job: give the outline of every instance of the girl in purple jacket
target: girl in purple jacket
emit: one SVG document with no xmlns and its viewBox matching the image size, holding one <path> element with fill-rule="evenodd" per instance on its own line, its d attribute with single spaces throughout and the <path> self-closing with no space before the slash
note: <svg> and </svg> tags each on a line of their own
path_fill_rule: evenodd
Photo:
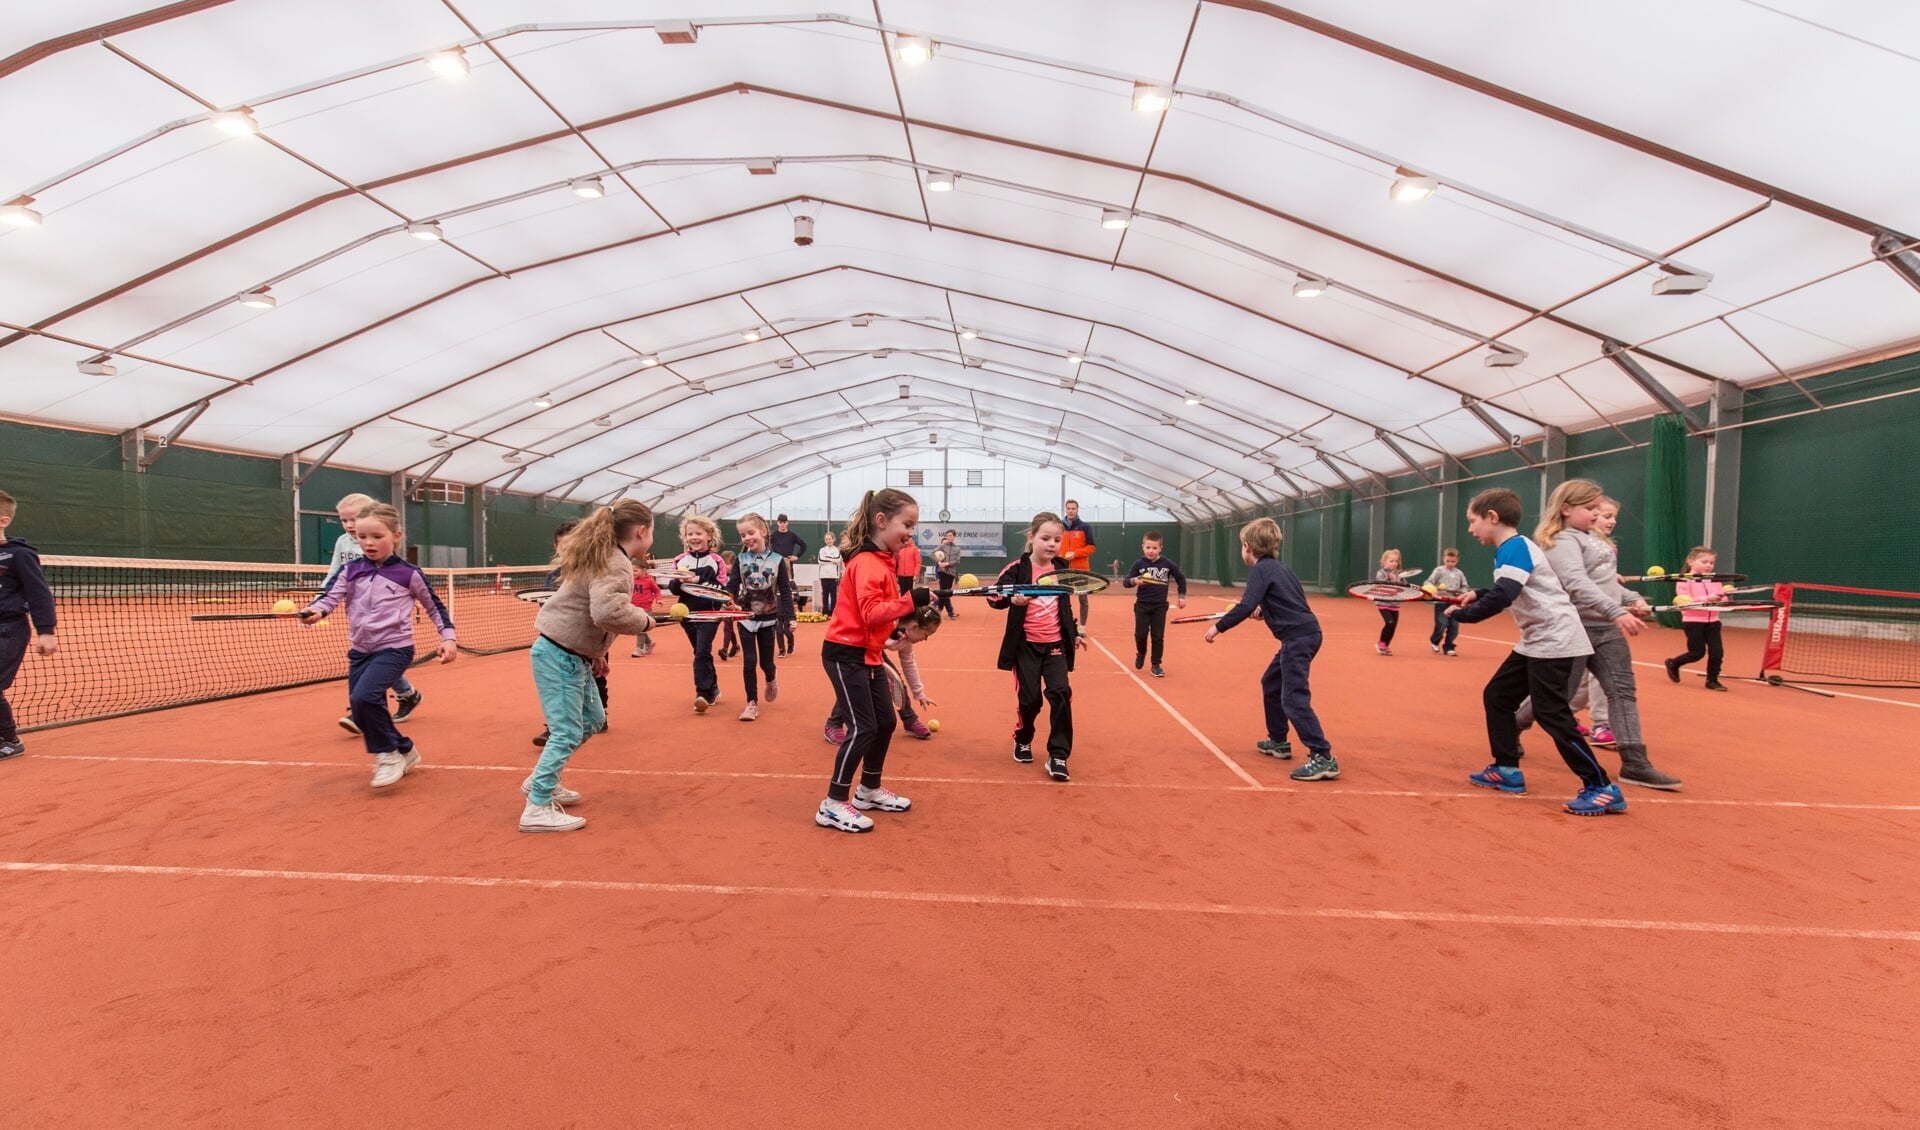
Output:
<svg viewBox="0 0 1920 1130">
<path fill-rule="evenodd" d="M 417 603 L 423 608 L 439 633 L 439 662 L 450 663 L 457 657 L 454 628 L 446 608 L 418 568 L 395 554 L 404 533 L 396 509 L 379 503 L 360 512 L 354 532 L 365 558 L 349 563 L 299 616 L 309 626 L 345 602 L 349 623 L 349 670 L 350 716 L 363 736 L 367 751 L 377 759 L 371 787 L 384 788 L 393 785 L 420 762 L 414 743 L 399 732 L 387 707 L 387 692 L 404 674 L 415 657 L 412 607 Z"/>
</svg>

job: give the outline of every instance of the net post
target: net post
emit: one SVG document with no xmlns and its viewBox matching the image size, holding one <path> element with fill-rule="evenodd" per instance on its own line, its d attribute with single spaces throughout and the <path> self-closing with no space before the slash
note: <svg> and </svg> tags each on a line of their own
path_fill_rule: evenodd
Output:
<svg viewBox="0 0 1920 1130">
<path fill-rule="evenodd" d="M 1770 615 L 1766 640 L 1761 660 L 1761 668 L 1756 678 L 1764 682 L 1767 671 L 1780 669 L 1784 658 L 1784 650 L 1792 597 L 1792 585 L 1788 583 L 1777 583 L 1773 590 L 1773 596 L 1778 605 Z"/>
</svg>

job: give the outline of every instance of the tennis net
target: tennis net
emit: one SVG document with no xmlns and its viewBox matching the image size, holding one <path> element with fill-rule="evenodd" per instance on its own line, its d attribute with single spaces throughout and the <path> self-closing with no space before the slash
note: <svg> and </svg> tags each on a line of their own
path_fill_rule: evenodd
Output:
<svg viewBox="0 0 1920 1130">
<path fill-rule="evenodd" d="M 51 657 L 29 652 L 9 697 L 23 731 L 240 696 L 346 678 L 347 618 L 344 608 L 335 610 L 325 627 L 308 627 L 295 620 L 194 620 L 196 616 L 269 612 L 283 599 L 303 608 L 319 594 L 328 569 L 318 566 L 48 556 L 41 561 L 56 601 L 58 650 Z M 514 590 L 541 586 L 545 567 L 426 570 L 422 571 L 450 612 L 462 652 L 489 654 L 531 646 L 536 605 L 515 598 Z M 423 611 L 415 609 L 415 643 L 420 663 L 431 659 L 439 637 Z"/>
<path fill-rule="evenodd" d="M 1777 584 L 1773 593 L 1779 604 L 1770 617 L 1760 676 L 1775 671 L 1797 682 L 1819 685 L 1895 688 L 1920 687 L 1920 594 L 1811 584 Z"/>
</svg>

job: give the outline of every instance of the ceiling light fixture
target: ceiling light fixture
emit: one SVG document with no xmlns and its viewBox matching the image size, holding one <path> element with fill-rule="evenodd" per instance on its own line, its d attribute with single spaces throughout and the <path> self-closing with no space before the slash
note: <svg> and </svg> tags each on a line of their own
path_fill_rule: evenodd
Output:
<svg viewBox="0 0 1920 1130">
<path fill-rule="evenodd" d="M 554 401 L 551 394 L 544 393 L 533 399 L 532 404 L 533 408 L 544 410 L 553 407 Z"/>
<path fill-rule="evenodd" d="M 600 199 L 606 194 L 602 179 L 596 175 L 569 179 L 568 187 L 575 195 L 585 199 Z"/>
<path fill-rule="evenodd" d="M 776 360 L 776 365 L 779 369 L 788 370 L 794 369 L 798 361 L 793 357 L 781 357 Z"/>
<path fill-rule="evenodd" d="M 263 310 L 274 309 L 277 305 L 277 300 L 270 292 L 268 287 L 263 286 L 241 293 L 236 300 L 242 305 L 250 308 Z"/>
<path fill-rule="evenodd" d="M 525 457 L 521 452 L 516 450 L 508 452 L 502 456 L 503 461 L 510 463 L 518 463 L 523 462 Z"/>
<path fill-rule="evenodd" d="M 1663 265 L 1661 276 L 1652 283 L 1652 294 L 1656 296 L 1694 294 L 1705 290 L 1711 282 L 1713 275 L 1702 272 L 1692 272 Z"/>
<path fill-rule="evenodd" d="M 613 426 L 613 418 L 609 415 L 604 415 L 594 419 L 593 422 L 597 427 L 609 427 Z M 632 485 L 637 486 L 641 484 L 636 483 Z"/>
<path fill-rule="evenodd" d="M 1082 356 L 1076 353 L 1071 353 L 1066 356 L 1066 362 L 1070 365 L 1078 365 L 1082 363 L 1084 359 Z"/>
<path fill-rule="evenodd" d="M 1184 398 L 1184 403 L 1188 406 L 1199 406 L 1202 402 L 1202 398 L 1193 393 L 1187 393 Z"/>
<path fill-rule="evenodd" d="M 759 328 L 751 328 L 741 331 L 740 335 L 743 341 L 748 342 L 758 342 L 761 338 L 762 334 Z"/>
<path fill-rule="evenodd" d="M 112 364 L 108 355 L 103 354 L 76 362 L 76 367 L 79 373 L 90 376 L 111 377 L 117 375 L 117 367 Z"/>
<path fill-rule="evenodd" d="M 1426 199 L 1434 193 L 1440 185 L 1438 179 L 1401 166 L 1396 171 L 1396 178 L 1390 187 L 1390 198 L 1396 202 L 1411 203 Z"/>
<path fill-rule="evenodd" d="M 776 175 L 779 163 L 777 159 L 753 159 L 745 163 L 750 174 L 758 176 Z"/>
<path fill-rule="evenodd" d="M 1131 215 L 1125 211 L 1110 209 L 1103 209 L 1101 216 L 1101 226 L 1108 230 L 1124 230 L 1129 227 L 1131 220 Z"/>
<path fill-rule="evenodd" d="M 658 21 L 654 26 L 656 34 L 662 43 L 668 45 L 690 45 L 697 42 L 698 34 L 698 27 L 690 21 L 682 20 Z"/>
<path fill-rule="evenodd" d="M 643 368 L 650 368 L 660 365 L 660 360 L 656 354 L 648 353 L 640 356 L 640 363 Z"/>
<path fill-rule="evenodd" d="M 898 397 L 902 400 L 906 400 L 910 398 L 910 387 L 909 383 L 905 381 L 900 381 L 898 387 Z"/>
<path fill-rule="evenodd" d="M 456 46 L 447 50 L 432 53 L 426 56 L 426 63 L 436 75 L 449 80 L 459 80 L 467 78 L 472 68 L 462 47 Z"/>
<path fill-rule="evenodd" d="M 867 328 L 871 323 L 871 317 L 868 315 L 859 315 L 851 318 L 851 325 L 856 328 Z"/>
<path fill-rule="evenodd" d="M 1143 82 L 1135 82 L 1133 87 L 1132 106 L 1135 111 L 1147 114 L 1162 113 L 1170 107 L 1172 93 L 1171 88 L 1165 85 Z"/>
<path fill-rule="evenodd" d="M 952 191 L 955 186 L 955 174 L 948 172 L 928 172 L 925 181 L 926 190 L 930 192 L 945 192 Z"/>
<path fill-rule="evenodd" d="M 964 340 L 975 340 L 978 336 L 978 331 L 970 328 L 962 328 L 959 332 L 959 337 Z"/>
<path fill-rule="evenodd" d="M 1486 367 L 1514 367 L 1523 363 L 1528 356 L 1527 352 L 1497 343 L 1489 343 L 1489 351 L 1482 360 Z"/>
<path fill-rule="evenodd" d="M 246 106 L 241 106 L 231 110 L 214 112 L 208 119 L 223 131 L 236 136 L 244 136 L 257 134 L 260 127 L 250 108 Z"/>
<path fill-rule="evenodd" d="M 446 433 L 441 434 L 430 438 L 428 442 L 429 446 L 438 449 L 444 449 L 452 447 L 452 440 L 450 434 Z"/>
<path fill-rule="evenodd" d="M 933 55 L 935 50 L 933 42 L 926 36 L 901 34 L 894 37 L 894 53 L 897 60 L 906 66 L 919 66 L 929 61 Z"/>
<path fill-rule="evenodd" d="M 444 234 L 438 223 L 433 221 L 417 221 L 406 224 L 404 230 L 409 236 L 424 241 L 440 241 L 444 239 Z"/>
<path fill-rule="evenodd" d="M 31 207 L 34 198 L 27 196 L 21 196 L 0 208 L 0 222 L 19 227 L 41 226 L 44 219 L 43 214 Z"/>
<path fill-rule="evenodd" d="M 1292 293 L 1296 298 L 1305 299 L 1317 298 L 1322 295 L 1328 290 L 1330 285 L 1328 280 L 1315 277 L 1305 277 L 1293 284 Z"/>
</svg>

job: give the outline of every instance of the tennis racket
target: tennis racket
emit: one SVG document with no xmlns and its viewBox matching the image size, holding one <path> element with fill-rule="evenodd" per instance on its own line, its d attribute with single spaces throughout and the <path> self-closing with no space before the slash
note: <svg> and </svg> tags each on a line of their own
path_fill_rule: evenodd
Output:
<svg viewBox="0 0 1920 1130">
<path fill-rule="evenodd" d="M 298 619 L 301 613 L 296 612 L 278 613 L 273 612 L 257 613 L 204 614 L 190 616 L 190 621 L 199 622 L 221 622 Z"/>
<path fill-rule="evenodd" d="M 680 586 L 680 595 L 687 597 L 715 600 L 725 602 L 731 602 L 732 596 L 726 589 L 719 586 L 695 582 L 682 582 Z"/>
<path fill-rule="evenodd" d="M 722 610 L 689 612 L 683 616 L 670 617 L 676 621 L 697 622 L 710 622 L 739 621 L 751 618 L 752 614 L 742 609 L 724 609 Z"/>
<path fill-rule="evenodd" d="M 521 600 L 537 604 L 543 604 L 557 593 L 558 589 L 537 588 L 517 590 L 514 592 L 514 596 Z"/>
<path fill-rule="evenodd" d="M 1427 570 L 1418 568 L 1400 570 L 1397 575 L 1400 580 L 1408 580 L 1418 576 Z"/>
<path fill-rule="evenodd" d="M 1747 575 L 1734 573 L 1692 574 L 1681 573 L 1677 574 L 1651 575 L 1623 576 L 1616 579 L 1624 582 L 1637 583 L 1679 581 L 1706 581 L 1730 584 L 1745 582 L 1749 579 Z"/>
<path fill-rule="evenodd" d="M 1100 592 L 1109 587 L 1109 579 L 1096 573 L 1081 570 L 1063 569 L 1045 575 L 1046 583 L 1033 583 L 979 586 L 955 589 L 953 595 L 1011 596 L 1016 595 L 1041 596 L 1072 595 L 1087 595 Z"/>
<path fill-rule="evenodd" d="M 1224 618 L 1227 612 L 1216 612 L 1175 617 L 1168 621 L 1172 624 L 1186 624 L 1216 621 Z"/>
<path fill-rule="evenodd" d="M 1683 604 L 1672 604 L 1653 607 L 1652 612 L 1673 612 L 1708 611 L 1717 613 L 1767 611 L 1780 607 L 1780 603 L 1771 601 L 1746 601 L 1722 603 L 1717 602 L 1696 601 Z"/>
<path fill-rule="evenodd" d="M 1379 603 L 1403 603 L 1427 600 L 1454 599 L 1437 597 L 1414 585 L 1375 582 L 1360 582 L 1348 586 L 1347 592 L 1350 596 Z"/>
</svg>

